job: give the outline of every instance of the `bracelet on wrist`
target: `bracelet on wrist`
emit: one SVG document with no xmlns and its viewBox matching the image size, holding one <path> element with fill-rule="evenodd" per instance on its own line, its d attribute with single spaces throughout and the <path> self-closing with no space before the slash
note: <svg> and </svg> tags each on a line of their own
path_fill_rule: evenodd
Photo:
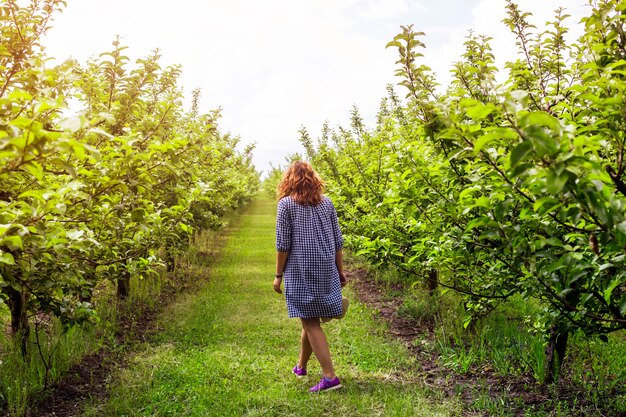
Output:
<svg viewBox="0 0 626 417">
<path fill-rule="evenodd" d="M 275 277 L 277 278 L 281 278 L 282 279 L 283 278 L 283 274 L 276 274 Z"/>
</svg>

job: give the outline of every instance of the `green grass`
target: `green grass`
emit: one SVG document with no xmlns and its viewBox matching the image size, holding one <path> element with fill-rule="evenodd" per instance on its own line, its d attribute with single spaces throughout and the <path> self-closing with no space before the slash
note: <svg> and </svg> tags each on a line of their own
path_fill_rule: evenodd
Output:
<svg viewBox="0 0 626 417">
<path fill-rule="evenodd" d="M 300 326 L 298 319 L 288 319 L 283 298 L 272 291 L 275 256 L 274 241 L 275 203 L 265 195 L 260 195 L 243 213 L 231 228 L 221 255 L 210 269 L 197 269 L 207 281 L 205 286 L 166 309 L 159 319 L 160 332 L 130 359 L 129 366 L 118 373 L 110 384 L 110 398 L 105 404 L 90 404 L 85 416 L 312 416 L 327 415 L 356 416 L 455 416 L 461 413 L 459 405 L 427 392 L 421 383 L 416 363 L 404 346 L 385 335 L 385 328 L 373 318 L 373 313 L 357 301 L 348 288 L 347 294 L 352 300 L 350 311 L 345 319 L 324 325 L 338 373 L 345 388 L 331 393 L 309 394 L 308 388 L 318 382 L 322 370 L 314 359 L 310 362 L 308 378 L 297 379 L 290 372 L 298 357 Z"/>
<path fill-rule="evenodd" d="M 10 312 L 6 304 L 0 299 L 0 335 L 0 415 L 4 410 L 8 415 L 17 417 L 37 413 L 37 402 L 49 395 L 49 388 L 54 386 L 65 377 L 74 365 L 80 364 L 86 355 L 95 353 L 102 349 L 110 355 L 107 359 L 113 362 L 123 353 L 134 349 L 139 340 L 143 340 L 143 326 L 150 316 L 162 308 L 161 304 L 178 294 L 195 288 L 196 282 L 220 246 L 222 229 L 204 230 L 197 235 L 198 244 L 177 254 L 176 269 L 168 274 L 164 268 L 157 268 L 158 274 L 132 275 L 130 296 L 123 301 L 117 300 L 115 284 L 107 280 L 100 281 L 92 299 L 99 320 L 65 329 L 58 318 L 40 314 L 30 318 L 30 338 L 28 354 L 24 357 L 20 354 L 20 346 L 15 344 L 9 330 L 10 322 Z M 237 215 L 237 210 L 226 214 L 221 221 L 227 222 Z M 91 384 L 92 380 L 84 382 Z"/>
</svg>

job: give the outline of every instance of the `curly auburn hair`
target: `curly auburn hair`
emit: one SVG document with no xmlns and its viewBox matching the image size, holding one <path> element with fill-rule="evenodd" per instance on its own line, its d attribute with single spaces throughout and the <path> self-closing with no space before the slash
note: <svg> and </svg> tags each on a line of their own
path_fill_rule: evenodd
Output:
<svg viewBox="0 0 626 417">
<path fill-rule="evenodd" d="M 290 196 L 299 204 L 315 206 L 321 203 L 324 183 L 318 173 L 313 169 L 309 163 L 302 161 L 297 161 L 291 164 L 284 174 L 282 179 L 278 187 L 278 193 L 279 199 Z"/>
</svg>

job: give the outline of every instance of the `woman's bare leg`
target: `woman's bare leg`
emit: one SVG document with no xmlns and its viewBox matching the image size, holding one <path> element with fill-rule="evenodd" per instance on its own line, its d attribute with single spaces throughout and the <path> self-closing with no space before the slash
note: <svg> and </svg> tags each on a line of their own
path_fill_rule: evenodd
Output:
<svg viewBox="0 0 626 417">
<path fill-rule="evenodd" d="M 301 337 L 301 348 L 298 366 L 301 368 L 307 369 L 306 368 L 309 360 L 313 352 L 312 348 L 307 335 L 306 331 L 303 326 Z"/>
<path fill-rule="evenodd" d="M 310 345 L 321 366 L 324 377 L 333 379 L 336 377 L 333 366 L 331 356 L 326 337 L 321 327 L 319 318 L 314 318 L 312 319 L 301 319 L 305 331 Z"/>
</svg>

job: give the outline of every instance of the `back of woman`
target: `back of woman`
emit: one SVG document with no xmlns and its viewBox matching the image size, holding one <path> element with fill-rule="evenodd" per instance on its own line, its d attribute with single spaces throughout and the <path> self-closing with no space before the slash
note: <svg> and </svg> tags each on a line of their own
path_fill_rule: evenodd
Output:
<svg viewBox="0 0 626 417">
<path fill-rule="evenodd" d="M 277 251 L 289 252 L 289 260 L 284 271 L 285 289 L 289 317 L 299 317 L 304 318 L 337 316 L 341 314 L 341 291 L 340 278 L 335 262 L 336 252 L 342 249 L 343 240 L 338 225 L 335 209 L 330 199 L 323 197 L 320 203 L 314 206 L 297 203 L 292 197 L 288 196 L 279 200 L 277 216 Z"/>
<path fill-rule="evenodd" d="M 337 389 L 341 387 L 339 379 L 335 374 L 326 337 L 320 325 L 320 321 L 326 321 L 331 318 L 341 316 L 343 311 L 341 289 L 346 283 L 342 262 L 342 249 L 343 241 L 335 209 L 330 199 L 322 195 L 324 182 L 308 163 L 299 161 L 292 164 L 287 170 L 279 186 L 279 201 L 277 210 L 276 239 L 277 258 L 274 291 L 282 293 L 281 284 L 284 277 L 285 298 L 289 317 L 300 318 L 302 324 L 300 357 L 298 363 L 292 370 L 295 375 L 301 377 L 307 374 L 306 366 L 314 351 L 323 371 L 323 379 L 309 391 L 318 392 Z"/>
</svg>

